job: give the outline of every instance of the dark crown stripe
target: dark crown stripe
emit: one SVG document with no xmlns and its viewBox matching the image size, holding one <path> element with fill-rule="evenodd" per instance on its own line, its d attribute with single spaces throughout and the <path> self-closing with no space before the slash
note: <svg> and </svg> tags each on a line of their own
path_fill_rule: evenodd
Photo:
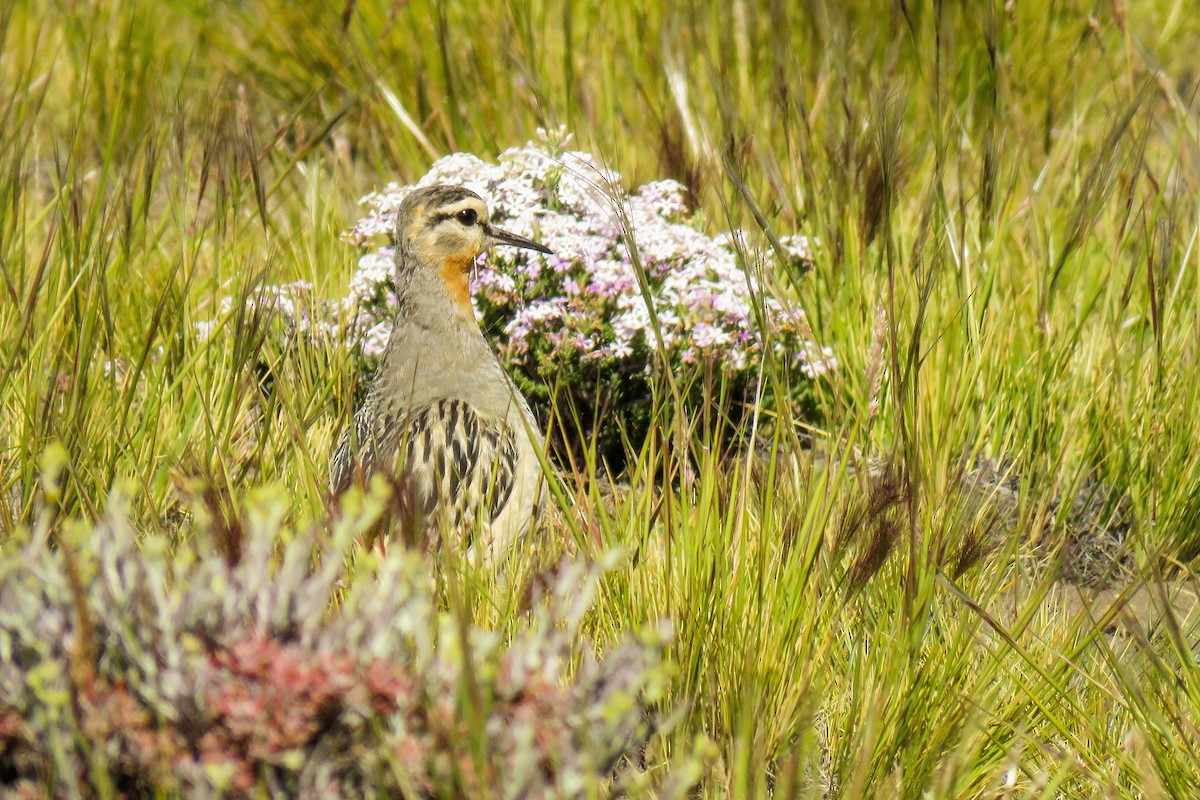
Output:
<svg viewBox="0 0 1200 800">
<path fill-rule="evenodd" d="M 420 200 L 428 207 L 438 207 L 458 202 L 470 198 L 482 200 L 476 193 L 462 186 L 454 185 L 436 185 L 414 191 L 415 198 Z"/>
</svg>

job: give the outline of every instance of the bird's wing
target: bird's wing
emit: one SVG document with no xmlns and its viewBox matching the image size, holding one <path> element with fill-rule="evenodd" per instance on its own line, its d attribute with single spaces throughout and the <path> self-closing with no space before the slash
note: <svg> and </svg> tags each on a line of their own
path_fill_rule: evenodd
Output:
<svg viewBox="0 0 1200 800">
<path fill-rule="evenodd" d="M 512 494 L 518 461 L 517 436 L 502 420 L 481 415 L 464 399 L 443 399 L 414 409 L 357 419 L 354 431 L 348 431 L 336 453 L 331 474 L 331 486 L 336 493 L 348 487 L 358 471 L 366 476 L 384 464 L 406 479 L 427 519 L 444 512 L 455 526 L 471 522 L 491 522 L 500 514 Z M 352 458 L 351 434 L 357 437 L 357 456 Z"/>
<path fill-rule="evenodd" d="M 356 414 L 353 425 L 344 432 L 331 460 L 329 486 L 334 495 L 340 494 L 350 487 L 356 476 L 369 477 L 373 472 L 378 461 L 377 452 L 379 440 L 375 433 L 376 425 L 372 408 L 364 407 Z"/>
</svg>

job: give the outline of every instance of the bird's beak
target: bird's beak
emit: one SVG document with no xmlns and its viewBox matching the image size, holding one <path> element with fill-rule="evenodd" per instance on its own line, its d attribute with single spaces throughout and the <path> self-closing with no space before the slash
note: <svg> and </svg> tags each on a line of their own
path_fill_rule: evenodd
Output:
<svg viewBox="0 0 1200 800">
<path fill-rule="evenodd" d="M 552 254 L 552 251 L 547 247 L 522 236 L 489 226 L 488 232 L 492 245 L 507 245 L 536 251 L 547 254 Z"/>
</svg>

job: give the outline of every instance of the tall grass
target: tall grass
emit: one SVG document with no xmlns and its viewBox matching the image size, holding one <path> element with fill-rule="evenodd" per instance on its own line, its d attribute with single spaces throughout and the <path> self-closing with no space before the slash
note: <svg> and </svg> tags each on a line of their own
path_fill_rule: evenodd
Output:
<svg viewBox="0 0 1200 800">
<path fill-rule="evenodd" d="M 0 8 L 0 521 L 6 538 L 36 518 L 97 517 L 115 480 L 133 478 L 132 511 L 146 535 L 189 548 L 197 492 L 236 518 L 249 485 L 282 484 L 294 520 L 325 517 L 327 452 L 351 413 L 360 376 L 346 347 L 330 352 L 281 339 L 268 318 L 240 312 L 226 322 L 230 335 L 199 340 L 193 323 L 214 317 L 222 296 L 246 297 L 265 282 L 308 279 L 319 297 L 340 293 L 355 257 L 338 236 L 356 217 L 356 199 L 387 180 L 417 178 L 435 156 L 461 149 L 488 156 L 558 124 L 632 180 L 679 178 L 707 224 L 819 237 L 814 268 L 803 276 L 782 260 L 774 266 L 779 289 L 805 309 L 817 340 L 836 347 L 842 369 L 817 389 L 815 419 L 764 407 L 754 451 L 726 455 L 669 397 L 615 494 L 601 491 L 593 462 L 567 472 L 564 508 L 510 581 L 449 552 L 443 567 L 473 621 L 511 633 L 527 575 L 562 550 L 623 549 L 623 565 L 607 576 L 586 624 L 602 647 L 632 627 L 667 615 L 675 624 L 669 696 L 683 708 L 681 724 L 646 755 L 652 765 L 690 754 L 698 734 L 713 742 L 699 790 L 706 796 L 975 797 L 1184 797 L 1200 784 L 1200 688 L 1195 621 L 1179 612 L 1200 548 L 1200 400 L 1196 385 L 1200 150 L 1194 65 L 1200 25 L 1184 0 L 1124 3 L 689 2 L 684 4 L 320 1 L 16 3 Z M 1053 552 L 1083 547 L 1119 505 L 1131 525 L 1123 549 L 1131 577 L 1087 598 L 1055 579 Z M 63 490 L 47 496 L 38 481 L 51 443 L 66 450 Z M 1100 509 L 1081 522 L 1072 498 L 1102 485 Z M 977 481 L 979 464 L 991 465 L 1005 480 Z M 1113 599 L 1145 610 L 1123 617 Z"/>
</svg>

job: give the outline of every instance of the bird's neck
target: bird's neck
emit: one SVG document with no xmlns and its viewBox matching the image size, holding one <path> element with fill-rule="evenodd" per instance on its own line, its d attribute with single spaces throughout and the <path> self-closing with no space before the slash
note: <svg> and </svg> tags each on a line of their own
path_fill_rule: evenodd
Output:
<svg viewBox="0 0 1200 800">
<path fill-rule="evenodd" d="M 398 255 L 395 282 L 397 308 L 391 337 L 383 359 L 392 365 L 393 371 L 401 372 L 417 363 L 425 364 L 424 369 L 439 364 L 464 372 L 476 367 L 495 369 L 495 355 L 480 329 L 471 304 L 468 281 L 470 264 L 448 262 L 435 269 L 406 260 L 410 255 L 402 251 Z"/>
<path fill-rule="evenodd" d="M 395 281 L 398 304 L 390 338 L 383 355 L 372 390 L 406 406 L 416 407 L 448 395 L 470 397 L 482 387 L 503 386 L 504 373 L 491 346 L 479 328 L 467 296 L 465 311 L 462 302 L 451 293 L 437 270 L 419 266 L 413 269 L 399 269 Z"/>
<path fill-rule="evenodd" d="M 471 300 L 469 285 L 470 272 L 475 263 L 474 259 L 465 258 L 445 259 L 438 270 L 438 275 L 455 309 L 465 320 L 469 320 L 471 324 L 477 326 L 477 320 Z"/>
<path fill-rule="evenodd" d="M 397 254 L 397 267 L 394 279 L 398 306 L 397 319 L 410 318 L 418 324 L 436 329 L 447 328 L 466 328 L 479 335 L 478 324 L 471 301 L 469 286 L 470 271 L 474 262 L 470 259 L 446 259 L 435 269 L 418 265 L 415 254 L 403 247 Z"/>
</svg>

